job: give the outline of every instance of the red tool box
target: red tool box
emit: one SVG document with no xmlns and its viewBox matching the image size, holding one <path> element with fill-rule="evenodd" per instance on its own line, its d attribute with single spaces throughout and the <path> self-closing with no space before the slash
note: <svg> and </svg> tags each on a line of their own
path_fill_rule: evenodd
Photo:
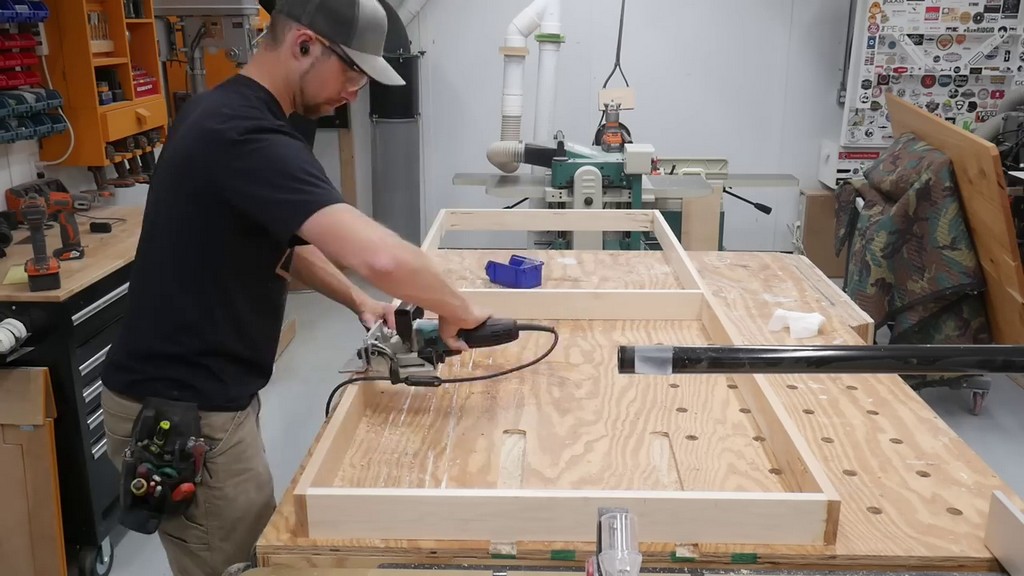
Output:
<svg viewBox="0 0 1024 576">
<path fill-rule="evenodd" d="M 159 94 L 159 87 L 158 80 L 141 67 L 133 66 L 132 79 L 135 98 L 140 98 L 148 96 Z"/>
</svg>

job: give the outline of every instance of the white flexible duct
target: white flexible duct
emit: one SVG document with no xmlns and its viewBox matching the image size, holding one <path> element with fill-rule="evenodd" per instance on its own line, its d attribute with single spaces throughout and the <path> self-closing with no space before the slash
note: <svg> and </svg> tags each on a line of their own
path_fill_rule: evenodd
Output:
<svg viewBox="0 0 1024 576">
<path fill-rule="evenodd" d="M 525 144 L 520 141 L 500 141 L 492 144 L 488 147 L 487 154 L 487 159 L 496 167 L 504 172 L 511 173 L 515 171 L 519 166 L 523 159 L 525 148 Z"/>
<path fill-rule="evenodd" d="M 518 142 L 522 140 L 521 129 L 523 109 L 523 83 L 525 68 L 525 55 L 505 53 L 504 60 L 503 88 L 501 107 L 501 142 Z M 549 5 L 558 3 L 551 0 L 534 0 L 516 16 L 507 28 L 503 44 L 505 48 L 526 48 L 528 38 L 541 28 L 542 22 L 549 13 Z M 512 173 L 519 169 L 521 154 L 518 159 L 514 158 L 513 147 L 500 146 L 496 144 L 488 149 L 488 158 L 495 167 L 505 173 Z M 558 15 L 558 6 L 554 6 L 554 16 Z"/>
</svg>

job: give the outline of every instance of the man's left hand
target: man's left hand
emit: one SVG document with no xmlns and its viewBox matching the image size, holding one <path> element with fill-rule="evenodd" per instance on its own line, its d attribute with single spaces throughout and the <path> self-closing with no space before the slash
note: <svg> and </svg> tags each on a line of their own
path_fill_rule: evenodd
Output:
<svg viewBox="0 0 1024 576">
<path fill-rule="evenodd" d="M 371 328 L 380 321 L 384 321 L 387 327 L 393 331 L 395 328 L 395 312 L 396 306 L 391 303 L 377 301 L 370 298 L 367 298 L 360 301 L 357 305 L 355 310 L 362 324 L 367 328 Z"/>
</svg>

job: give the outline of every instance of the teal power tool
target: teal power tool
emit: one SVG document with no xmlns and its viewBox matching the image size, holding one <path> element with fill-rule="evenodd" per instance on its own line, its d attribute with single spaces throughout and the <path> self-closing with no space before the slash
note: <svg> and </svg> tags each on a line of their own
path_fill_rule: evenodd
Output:
<svg viewBox="0 0 1024 576">
<path fill-rule="evenodd" d="M 438 387 L 447 383 L 465 383 L 493 379 L 526 369 L 539 363 L 553 352 L 558 342 L 558 333 L 552 326 L 492 318 L 472 330 L 462 330 L 457 334 L 469 349 L 496 347 L 517 341 L 522 332 L 547 332 L 553 336 L 550 346 L 543 354 L 527 363 L 493 373 L 452 378 L 440 378 L 438 368 L 450 357 L 460 355 L 460 351 L 450 349 L 440 337 L 439 326 L 437 319 L 426 319 L 423 308 L 403 302 L 395 311 L 395 331 L 390 331 L 382 322 L 369 329 L 357 356 L 363 366 L 354 372 L 366 374 L 349 378 L 334 388 L 329 396 L 325 413 L 329 416 L 335 395 L 345 386 L 362 381 L 389 381 L 393 384 L 421 387 Z"/>
</svg>

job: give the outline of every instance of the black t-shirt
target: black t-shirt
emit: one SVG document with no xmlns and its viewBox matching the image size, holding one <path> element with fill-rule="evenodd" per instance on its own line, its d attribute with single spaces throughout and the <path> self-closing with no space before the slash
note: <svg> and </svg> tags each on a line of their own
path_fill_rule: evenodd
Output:
<svg viewBox="0 0 1024 576">
<path fill-rule="evenodd" d="M 141 400 L 150 396 L 197 403 L 201 410 L 232 411 L 244 409 L 271 377 L 284 313 L 288 285 L 280 270 L 290 262 L 291 247 L 305 243 L 295 235 L 303 223 L 318 210 L 343 200 L 305 140 L 295 131 L 275 97 L 258 82 L 238 74 L 213 89 L 193 98 L 174 122 L 152 178 L 129 293 L 129 310 L 103 371 L 102 380 L 109 390 Z"/>
</svg>

